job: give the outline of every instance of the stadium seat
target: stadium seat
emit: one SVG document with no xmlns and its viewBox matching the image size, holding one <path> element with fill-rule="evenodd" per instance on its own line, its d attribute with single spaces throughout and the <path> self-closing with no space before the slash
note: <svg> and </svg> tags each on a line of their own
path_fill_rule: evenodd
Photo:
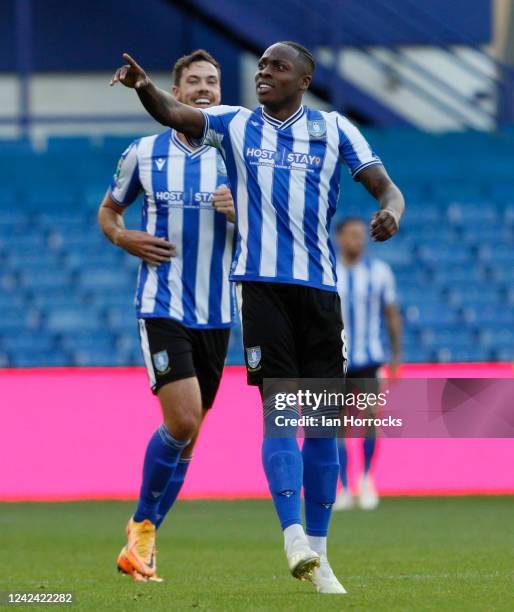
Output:
<svg viewBox="0 0 514 612">
<path fill-rule="evenodd" d="M 46 328 L 50 331 L 58 333 L 66 333 L 75 334 L 80 331 L 91 331 L 101 329 L 100 319 L 97 312 L 91 311 L 86 311 L 85 309 L 77 310 L 56 308 L 49 313 L 46 322 Z"/>
</svg>

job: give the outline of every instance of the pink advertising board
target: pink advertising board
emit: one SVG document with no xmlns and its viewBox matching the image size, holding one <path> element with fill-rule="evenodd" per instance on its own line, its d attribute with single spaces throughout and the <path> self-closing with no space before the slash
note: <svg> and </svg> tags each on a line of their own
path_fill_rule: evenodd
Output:
<svg viewBox="0 0 514 612">
<path fill-rule="evenodd" d="M 0 370 L 0 501 L 31 500 L 64 500 L 106 498 L 135 498 L 138 491 L 142 461 L 147 440 L 160 421 L 158 403 L 149 391 L 145 371 L 141 368 Z M 498 493 L 514 493 L 514 439 L 418 439 L 381 439 L 375 472 L 378 489 L 385 495 Z M 227 367 L 216 402 L 206 421 L 182 495 L 186 498 L 231 498 L 268 496 L 268 492 L 260 462 L 260 451 L 262 431 L 259 395 L 256 389 L 246 386 L 244 368 Z M 405 377 L 512 377 L 512 364 L 404 365 L 401 374 Z M 360 463 L 358 440 L 350 440 L 351 456 L 350 473 L 355 473 Z"/>
</svg>

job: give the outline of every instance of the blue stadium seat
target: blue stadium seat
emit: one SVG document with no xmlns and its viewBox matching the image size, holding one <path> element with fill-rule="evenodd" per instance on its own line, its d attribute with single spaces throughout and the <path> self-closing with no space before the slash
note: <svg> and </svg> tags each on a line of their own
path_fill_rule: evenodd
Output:
<svg viewBox="0 0 514 612">
<path fill-rule="evenodd" d="M 123 290 L 126 288 L 134 286 L 133 280 L 125 270 L 113 268 L 115 269 L 93 270 L 84 270 L 81 275 L 80 280 L 80 285 L 85 289 L 97 290 L 101 288 L 112 291 Z"/>
<path fill-rule="evenodd" d="M 450 244 L 441 242 L 440 244 L 424 245 L 419 248 L 419 256 L 422 262 L 429 264 L 445 265 L 448 263 L 462 263 L 462 264 L 471 262 L 473 258 L 472 252 L 467 245 L 457 244 Z"/>
<path fill-rule="evenodd" d="M 45 351 L 41 352 L 37 351 L 20 351 L 12 352 L 10 356 L 10 365 L 14 367 L 26 368 L 43 367 L 54 367 L 69 366 L 71 362 L 70 356 L 64 352 L 53 350 L 51 351 Z"/>
<path fill-rule="evenodd" d="M 57 291 L 61 291 L 71 286 L 71 278 L 69 274 L 66 270 L 60 269 L 48 270 L 44 268 L 35 267 L 33 270 L 27 269 L 23 272 L 21 279 L 21 284 L 26 290 L 30 290 L 36 292 L 41 288 L 50 289 Z"/>
<path fill-rule="evenodd" d="M 117 309 L 109 309 L 106 316 L 106 324 L 112 332 L 120 332 L 130 334 L 133 329 L 135 333 L 137 329 L 137 322 L 135 310 L 131 308 L 125 308 L 121 310 Z"/>
<path fill-rule="evenodd" d="M 495 206 L 487 203 L 483 201 L 475 202 L 452 204 L 447 208 L 447 218 L 450 223 L 463 226 L 470 223 L 477 224 L 488 224 L 492 225 L 498 222 L 498 215 Z"/>
<path fill-rule="evenodd" d="M 78 310 L 64 309 L 56 308 L 49 313 L 46 322 L 46 328 L 50 331 L 57 333 L 77 333 L 81 331 L 91 331 L 105 328 L 102 324 L 98 313 L 91 310 L 88 311 L 84 309 Z"/>
<path fill-rule="evenodd" d="M 24 351 L 28 353 L 37 352 L 35 353 L 52 352 L 56 347 L 56 341 L 53 335 L 38 331 L 16 333 L 16 335 L 3 336 L 0 340 L 0 345 L 8 351 L 19 352 L 20 354 Z"/>
</svg>

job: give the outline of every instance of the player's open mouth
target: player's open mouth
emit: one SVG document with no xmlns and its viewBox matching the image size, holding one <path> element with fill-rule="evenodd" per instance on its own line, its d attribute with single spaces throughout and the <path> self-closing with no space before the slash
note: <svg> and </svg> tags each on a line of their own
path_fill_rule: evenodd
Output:
<svg viewBox="0 0 514 612">
<path fill-rule="evenodd" d="M 258 83 L 257 86 L 257 92 L 262 93 L 266 92 L 273 88 L 273 86 L 267 83 Z"/>
<path fill-rule="evenodd" d="M 195 100 L 194 101 L 195 104 L 201 106 L 208 106 L 211 104 L 211 100 L 207 98 L 203 97 Z"/>
</svg>

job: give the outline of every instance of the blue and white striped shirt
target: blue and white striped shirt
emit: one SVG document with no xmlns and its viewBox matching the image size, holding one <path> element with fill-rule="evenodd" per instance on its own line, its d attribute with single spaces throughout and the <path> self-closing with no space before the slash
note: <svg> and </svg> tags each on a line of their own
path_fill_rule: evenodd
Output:
<svg viewBox="0 0 514 612">
<path fill-rule="evenodd" d="M 344 326 L 347 340 L 349 370 L 369 367 L 382 364 L 385 360 L 384 350 L 381 340 L 381 333 L 383 318 L 383 306 L 396 303 L 396 294 L 394 277 L 390 266 L 381 260 L 365 258 L 350 266 L 343 265 L 342 261 L 338 261 L 337 268 L 337 287 L 341 300 Z"/>
<path fill-rule="evenodd" d="M 216 211 L 210 202 L 217 187 L 228 182 L 224 163 L 218 151 L 206 145 L 193 150 L 183 144 L 172 129 L 162 133 L 137 140 L 123 153 L 111 185 L 111 198 L 120 205 L 125 206 L 133 202 L 142 191 L 144 195 L 141 229 L 155 236 L 163 237 L 175 245 L 177 254 L 170 262 L 154 266 L 141 261 L 136 298 L 137 314 L 139 318 L 165 317 L 176 320 L 190 328 L 222 328 L 232 325 L 234 312 L 233 294 L 229 274 L 233 253 L 234 227 L 223 214 Z"/>
<path fill-rule="evenodd" d="M 208 144 L 219 149 L 225 161 L 236 204 L 238 239 L 231 279 L 237 281 L 256 281 L 290 283 L 335 291 L 335 256 L 329 237 L 329 226 L 339 198 L 341 165 L 345 162 L 354 178 L 366 167 L 381 163 L 357 128 L 338 113 L 317 111 L 303 106 L 286 121 L 281 122 L 267 115 L 261 107 L 253 111 L 241 107 L 217 106 L 202 111 L 206 119 L 203 135 L 194 144 Z"/>
</svg>

